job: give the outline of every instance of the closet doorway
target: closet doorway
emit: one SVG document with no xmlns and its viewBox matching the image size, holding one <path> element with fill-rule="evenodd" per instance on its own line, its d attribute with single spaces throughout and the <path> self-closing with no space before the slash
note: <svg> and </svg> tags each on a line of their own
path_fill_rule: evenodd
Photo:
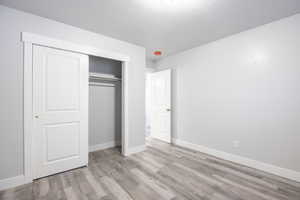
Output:
<svg viewBox="0 0 300 200">
<path fill-rule="evenodd" d="M 89 150 L 90 152 L 104 149 L 112 147 L 118 147 L 120 151 L 122 134 L 121 135 L 122 103 L 122 62 L 115 60 L 99 57 L 89 56 Z"/>
<path fill-rule="evenodd" d="M 24 44 L 24 165 L 24 182 L 30 182 L 35 179 L 83 166 L 88 165 L 88 152 L 117 145 L 121 145 L 120 151 L 124 156 L 128 155 L 128 108 L 127 69 L 129 57 L 102 49 L 93 48 L 29 33 L 22 33 L 22 40 Z M 89 126 L 91 130 L 93 135 L 89 136 Z M 91 139 L 89 144 L 88 137 Z"/>
</svg>

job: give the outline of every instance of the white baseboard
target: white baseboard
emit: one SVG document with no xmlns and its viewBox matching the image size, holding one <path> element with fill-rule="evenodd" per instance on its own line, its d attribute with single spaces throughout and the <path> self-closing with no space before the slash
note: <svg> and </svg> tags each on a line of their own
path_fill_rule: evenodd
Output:
<svg viewBox="0 0 300 200">
<path fill-rule="evenodd" d="M 146 145 L 143 145 L 139 146 L 130 148 L 129 147 L 125 153 L 125 156 L 127 156 L 137 153 L 142 152 L 146 150 Z"/>
<path fill-rule="evenodd" d="M 113 141 L 109 142 L 101 144 L 93 145 L 94 146 L 89 146 L 89 152 L 92 152 L 106 149 L 118 146 L 119 144 L 120 146 L 120 142 L 118 141 Z"/>
<path fill-rule="evenodd" d="M 172 141 L 173 144 L 183 147 L 198 151 L 226 160 L 233 162 L 250 167 L 264 171 L 270 173 L 289 179 L 299 182 L 300 182 L 300 172 L 295 171 L 288 169 L 265 163 L 255 160 L 240 156 L 213 149 L 203 146 L 196 144 L 191 143 L 177 139 L 173 138 Z"/>
<path fill-rule="evenodd" d="M 0 180 L 0 191 L 11 188 L 25 184 L 29 183 L 32 181 L 28 181 L 26 180 L 24 175 L 19 175 L 21 176 L 18 176 L 10 178 Z"/>
</svg>

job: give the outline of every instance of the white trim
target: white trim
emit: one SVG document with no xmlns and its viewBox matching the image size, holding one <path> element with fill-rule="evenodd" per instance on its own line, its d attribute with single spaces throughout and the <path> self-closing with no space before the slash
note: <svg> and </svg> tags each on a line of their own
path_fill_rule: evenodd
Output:
<svg viewBox="0 0 300 200">
<path fill-rule="evenodd" d="M 270 173 L 289 179 L 299 182 L 300 182 L 300 172 L 295 171 L 288 169 L 265 163 L 255 160 L 240 156 L 213 149 L 203 146 L 196 144 L 191 143 L 177 139 L 173 138 L 172 141 L 173 144 L 179 146 L 198 151 L 226 160 L 233 162 L 250 167 Z"/>
<path fill-rule="evenodd" d="M 142 152 L 146 150 L 146 145 L 140 145 L 142 146 L 133 147 L 128 149 L 125 155 L 126 156 L 130 156 L 130 155 Z"/>
<path fill-rule="evenodd" d="M 24 131 L 24 174 L 26 181 L 32 181 L 32 165 L 31 152 L 33 151 L 32 147 L 32 143 L 33 121 L 33 101 L 32 92 L 33 94 L 32 85 L 32 73 L 33 75 L 32 66 L 32 61 L 33 47 L 31 42 L 24 42 L 23 50 L 24 52 L 24 95 L 24 106 L 23 104 L 24 110 L 23 117 L 24 121 L 23 125 Z"/>
<path fill-rule="evenodd" d="M 26 180 L 24 175 L 22 175 L 14 177 L 1 180 L 0 181 L 0 191 L 3 190 L 18 186 L 24 184 L 30 183 L 32 181 L 28 181 Z"/>
<path fill-rule="evenodd" d="M 93 152 L 106 149 L 115 147 L 121 144 L 121 142 L 119 141 L 110 141 L 112 142 L 102 143 L 104 144 L 99 144 L 91 146 L 89 146 L 89 152 Z"/>
<path fill-rule="evenodd" d="M 113 52 L 102 49 L 81 45 L 76 44 L 66 41 L 60 40 L 25 32 L 22 32 L 21 39 L 24 45 L 24 178 L 24 182 L 31 182 L 33 179 L 32 173 L 34 160 L 31 157 L 33 150 L 32 138 L 33 122 L 33 113 L 32 84 L 33 86 L 32 77 L 32 69 L 33 45 L 38 45 L 64 50 L 66 50 L 83 54 L 101 57 L 122 61 L 122 129 L 122 153 L 125 157 L 128 153 L 128 123 L 128 79 L 128 63 L 130 59 L 128 56 Z"/>
<path fill-rule="evenodd" d="M 121 61 L 129 61 L 130 59 L 128 56 L 113 52 L 89 46 L 81 45 L 62 40 L 52 38 L 31 33 L 26 32 L 22 32 L 21 39 L 24 42 L 29 42 L 31 43 L 54 48 L 76 52 L 94 56 L 101 56 L 101 57 L 113 59 Z"/>
<path fill-rule="evenodd" d="M 122 153 L 125 157 L 128 153 L 127 154 L 128 147 L 128 126 L 128 79 L 127 81 L 128 73 L 128 63 L 126 62 L 122 62 L 122 120 L 122 138 L 121 136 L 122 144 Z M 126 104 L 127 106 L 125 106 Z"/>
</svg>

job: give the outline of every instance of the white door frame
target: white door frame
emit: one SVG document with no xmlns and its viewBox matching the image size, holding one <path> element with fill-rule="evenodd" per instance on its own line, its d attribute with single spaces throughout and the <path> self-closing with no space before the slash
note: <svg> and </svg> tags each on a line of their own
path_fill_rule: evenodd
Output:
<svg viewBox="0 0 300 200">
<path fill-rule="evenodd" d="M 129 154 L 128 149 L 128 73 L 128 63 L 130 59 L 128 56 L 120 54 L 115 52 L 111 52 L 106 50 L 72 43 L 67 41 L 55 39 L 31 33 L 26 32 L 22 32 L 21 39 L 24 45 L 24 106 L 24 166 L 24 176 L 25 182 L 31 182 L 33 179 L 33 175 L 32 171 L 33 167 L 32 148 L 33 115 L 33 80 L 32 82 L 33 74 L 33 45 L 37 45 L 70 51 L 79 53 L 89 55 L 107 58 L 117 60 L 122 62 L 122 153 L 125 157 Z"/>
</svg>

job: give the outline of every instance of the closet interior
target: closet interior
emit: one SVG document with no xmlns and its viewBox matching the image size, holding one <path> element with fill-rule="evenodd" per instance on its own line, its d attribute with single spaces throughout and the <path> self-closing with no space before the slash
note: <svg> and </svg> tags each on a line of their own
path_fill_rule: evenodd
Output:
<svg viewBox="0 0 300 200">
<path fill-rule="evenodd" d="M 122 103 L 122 62 L 105 58 L 90 56 L 89 59 L 89 147 L 90 151 L 94 151 L 114 146 L 120 147 L 118 148 L 121 152 L 121 143 Z"/>
</svg>

